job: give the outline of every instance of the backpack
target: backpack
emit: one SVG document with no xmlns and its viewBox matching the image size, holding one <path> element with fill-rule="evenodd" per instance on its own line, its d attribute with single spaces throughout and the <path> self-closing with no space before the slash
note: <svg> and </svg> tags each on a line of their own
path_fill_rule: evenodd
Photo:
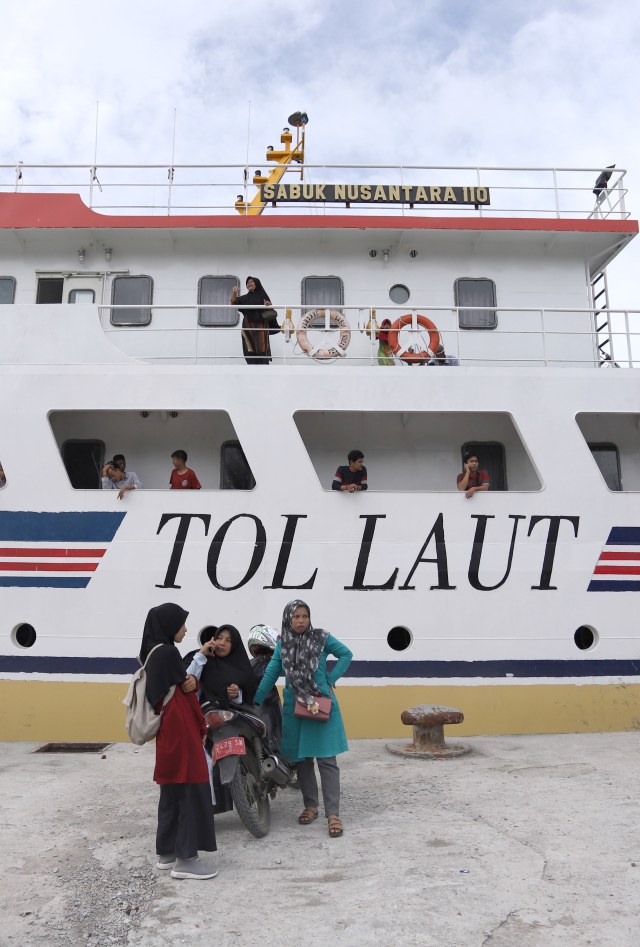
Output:
<svg viewBox="0 0 640 947">
<path fill-rule="evenodd" d="M 140 667 L 131 680 L 127 694 L 123 702 L 127 708 L 125 724 L 127 731 L 132 742 L 137 745 L 143 745 L 153 739 L 158 733 L 162 718 L 162 710 L 160 714 L 156 714 L 146 695 L 146 674 L 145 667 L 152 653 L 162 645 L 158 644 L 150 651 L 144 665 Z M 174 684 L 168 692 L 163 702 L 162 709 L 166 706 L 169 701 L 173 696 L 175 689 Z"/>
</svg>

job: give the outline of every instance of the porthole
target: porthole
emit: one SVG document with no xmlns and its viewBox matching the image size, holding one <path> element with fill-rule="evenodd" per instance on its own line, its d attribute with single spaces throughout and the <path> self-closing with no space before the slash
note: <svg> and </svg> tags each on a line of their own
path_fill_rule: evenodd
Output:
<svg viewBox="0 0 640 947">
<path fill-rule="evenodd" d="M 395 651 L 403 651 L 409 648 L 412 643 L 412 637 L 411 633 L 406 627 L 400 626 L 395 626 L 387 633 L 387 642 L 390 648 Z"/>
<path fill-rule="evenodd" d="M 597 631 L 590 626 L 582 625 L 574 632 L 574 641 L 578 649 L 582 651 L 592 650 L 597 646 L 599 639 Z"/>
<path fill-rule="evenodd" d="M 392 302 L 401 305 L 405 303 L 410 299 L 410 292 L 408 287 L 402 284 L 394 284 L 389 291 L 389 296 Z"/>
<path fill-rule="evenodd" d="M 23 623 L 15 627 L 11 635 L 13 643 L 22 648 L 31 648 L 35 643 L 37 636 L 35 629 L 31 624 Z"/>
</svg>

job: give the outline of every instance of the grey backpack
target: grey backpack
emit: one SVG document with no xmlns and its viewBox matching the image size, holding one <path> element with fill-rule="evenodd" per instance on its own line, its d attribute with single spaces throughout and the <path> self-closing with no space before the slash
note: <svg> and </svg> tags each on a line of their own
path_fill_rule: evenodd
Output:
<svg viewBox="0 0 640 947">
<path fill-rule="evenodd" d="M 152 653 L 162 645 L 158 644 L 148 654 L 145 663 L 133 676 L 126 696 L 123 702 L 126 707 L 126 718 L 125 723 L 127 731 L 132 742 L 137 745 L 143 745 L 153 739 L 158 733 L 162 718 L 162 711 L 174 694 L 175 684 L 170 688 L 164 700 L 160 714 L 156 714 L 146 695 L 146 665 Z"/>
</svg>

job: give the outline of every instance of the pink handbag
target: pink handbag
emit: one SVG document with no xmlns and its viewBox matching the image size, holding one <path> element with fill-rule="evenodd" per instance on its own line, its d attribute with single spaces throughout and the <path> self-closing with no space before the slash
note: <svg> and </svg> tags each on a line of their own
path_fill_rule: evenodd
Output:
<svg viewBox="0 0 640 947">
<path fill-rule="evenodd" d="M 294 710 L 294 716 L 305 719 L 309 719 L 321 722 L 325 722 L 329 719 L 332 703 L 331 697 L 327 697 L 317 696 L 315 699 L 319 709 L 314 713 L 303 703 L 296 699 Z"/>
</svg>

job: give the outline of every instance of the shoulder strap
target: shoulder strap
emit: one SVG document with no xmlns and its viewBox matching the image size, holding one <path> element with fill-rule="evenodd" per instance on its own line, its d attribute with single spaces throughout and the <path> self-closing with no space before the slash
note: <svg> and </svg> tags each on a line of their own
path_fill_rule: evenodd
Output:
<svg viewBox="0 0 640 947">
<path fill-rule="evenodd" d="M 155 650 L 162 646 L 162 643 L 159 643 L 150 650 L 145 661 L 142 665 L 143 669 L 146 665 L 149 659 Z"/>
</svg>

